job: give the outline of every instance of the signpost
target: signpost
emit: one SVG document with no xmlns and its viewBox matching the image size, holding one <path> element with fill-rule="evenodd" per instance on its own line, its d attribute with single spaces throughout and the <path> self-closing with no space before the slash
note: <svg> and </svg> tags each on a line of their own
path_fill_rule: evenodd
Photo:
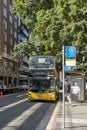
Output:
<svg viewBox="0 0 87 130">
<path fill-rule="evenodd" d="M 65 95 L 64 93 L 65 93 L 64 89 L 65 91 L 64 86 L 64 82 L 65 78 L 64 80 L 65 76 L 65 71 L 64 73 L 65 69 L 65 66 L 67 70 L 67 66 L 68 67 L 71 67 L 69 68 L 68 69 L 71 69 L 72 66 L 76 66 L 76 48 L 73 46 L 68 46 L 64 47 L 63 45 L 62 50 L 62 58 L 63 64 L 62 62 L 62 67 L 63 71 L 62 69 L 63 73 L 63 128 L 65 128 L 65 97 L 64 99 Z"/>
<path fill-rule="evenodd" d="M 65 57 L 64 59 L 65 49 L 64 50 L 65 47 L 63 45 L 62 50 L 62 58 L 63 64 L 62 62 L 62 67 L 63 71 L 62 69 L 63 73 L 63 128 L 65 128 L 65 101 L 64 96 L 65 98 L 64 93 L 64 77 L 65 79 L 64 66 L 65 65 L 64 62 Z"/>
</svg>

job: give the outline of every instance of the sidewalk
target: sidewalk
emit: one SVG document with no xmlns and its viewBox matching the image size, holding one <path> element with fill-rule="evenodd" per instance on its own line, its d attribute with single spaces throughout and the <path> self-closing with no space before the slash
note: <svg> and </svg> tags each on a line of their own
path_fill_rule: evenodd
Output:
<svg viewBox="0 0 87 130">
<path fill-rule="evenodd" d="M 52 118 L 51 118 L 47 127 L 46 130 L 87 130 L 87 103 L 73 103 L 73 106 L 69 106 L 69 105 L 66 101 L 65 104 L 65 128 L 63 128 L 64 119 L 63 118 L 63 114 L 62 110 L 63 112 L 63 107 L 62 102 L 58 102 L 52 116 Z"/>
</svg>

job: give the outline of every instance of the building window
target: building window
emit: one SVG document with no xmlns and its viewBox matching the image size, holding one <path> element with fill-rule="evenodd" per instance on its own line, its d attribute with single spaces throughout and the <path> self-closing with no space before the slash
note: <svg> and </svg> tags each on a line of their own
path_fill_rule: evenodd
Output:
<svg viewBox="0 0 87 130">
<path fill-rule="evenodd" d="M 17 22 L 14 22 L 14 28 L 17 29 Z"/>
<path fill-rule="evenodd" d="M 7 21 L 5 20 L 3 20 L 3 27 L 6 31 L 7 29 Z"/>
<path fill-rule="evenodd" d="M 10 54 L 12 57 L 12 49 L 10 49 Z"/>
<path fill-rule="evenodd" d="M 14 34 L 14 38 L 17 38 L 17 32 L 15 30 Z"/>
<path fill-rule="evenodd" d="M 9 27 L 10 33 L 12 36 L 12 26 Z"/>
<path fill-rule="evenodd" d="M 9 20 L 11 24 L 12 22 L 12 17 L 13 16 L 9 15 Z"/>
<path fill-rule="evenodd" d="M 10 45 L 14 44 L 12 42 L 12 38 L 10 36 Z"/>
<path fill-rule="evenodd" d="M 14 45 L 18 44 L 17 43 L 16 39 L 15 41 L 14 39 Z"/>
<path fill-rule="evenodd" d="M 3 0 L 3 2 L 6 6 L 7 4 L 7 0 Z"/>
<path fill-rule="evenodd" d="M 5 44 L 3 47 L 3 51 L 6 52 L 7 52 L 7 46 Z"/>
<path fill-rule="evenodd" d="M 18 16 L 14 15 L 14 18 L 17 19 L 17 17 Z"/>
<path fill-rule="evenodd" d="M 5 31 L 3 34 L 3 40 L 6 41 L 7 41 L 7 33 Z"/>
<path fill-rule="evenodd" d="M 12 12 L 12 6 L 10 4 L 9 7 L 10 12 Z"/>
<path fill-rule="evenodd" d="M 7 16 L 7 12 L 6 8 L 3 8 L 3 14 L 6 18 Z"/>
</svg>

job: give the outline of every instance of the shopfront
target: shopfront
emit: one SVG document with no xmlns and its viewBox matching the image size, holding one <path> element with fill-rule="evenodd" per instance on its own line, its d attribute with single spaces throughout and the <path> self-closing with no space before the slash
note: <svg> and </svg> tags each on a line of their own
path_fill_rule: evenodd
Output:
<svg viewBox="0 0 87 130">
<path fill-rule="evenodd" d="M 15 62 L 5 59 L 0 59 L 0 80 L 3 80 L 3 82 L 8 88 L 9 86 L 9 84 L 13 84 L 14 83 L 15 73 L 14 74 L 15 70 Z"/>
</svg>

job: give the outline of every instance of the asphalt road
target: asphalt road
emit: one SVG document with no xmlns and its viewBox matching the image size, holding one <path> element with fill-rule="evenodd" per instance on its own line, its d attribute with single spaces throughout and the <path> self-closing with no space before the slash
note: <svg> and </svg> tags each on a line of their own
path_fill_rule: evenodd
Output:
<svg viewBox="0 0 87 130">
<path fill-rule="evenodd" d="M 49 123 L 49 121 L 56 106 L 56 103 L 49 102 L 43 101 L 36 101 L 30 102 L 28 101 L 27 94 L 23 92 L 19 92 L 21 93 L 17 93 L 3 96 L 4 97 L 0 97 L 0 130 L 45 130 L 47 126 Z"/>
</svg>

